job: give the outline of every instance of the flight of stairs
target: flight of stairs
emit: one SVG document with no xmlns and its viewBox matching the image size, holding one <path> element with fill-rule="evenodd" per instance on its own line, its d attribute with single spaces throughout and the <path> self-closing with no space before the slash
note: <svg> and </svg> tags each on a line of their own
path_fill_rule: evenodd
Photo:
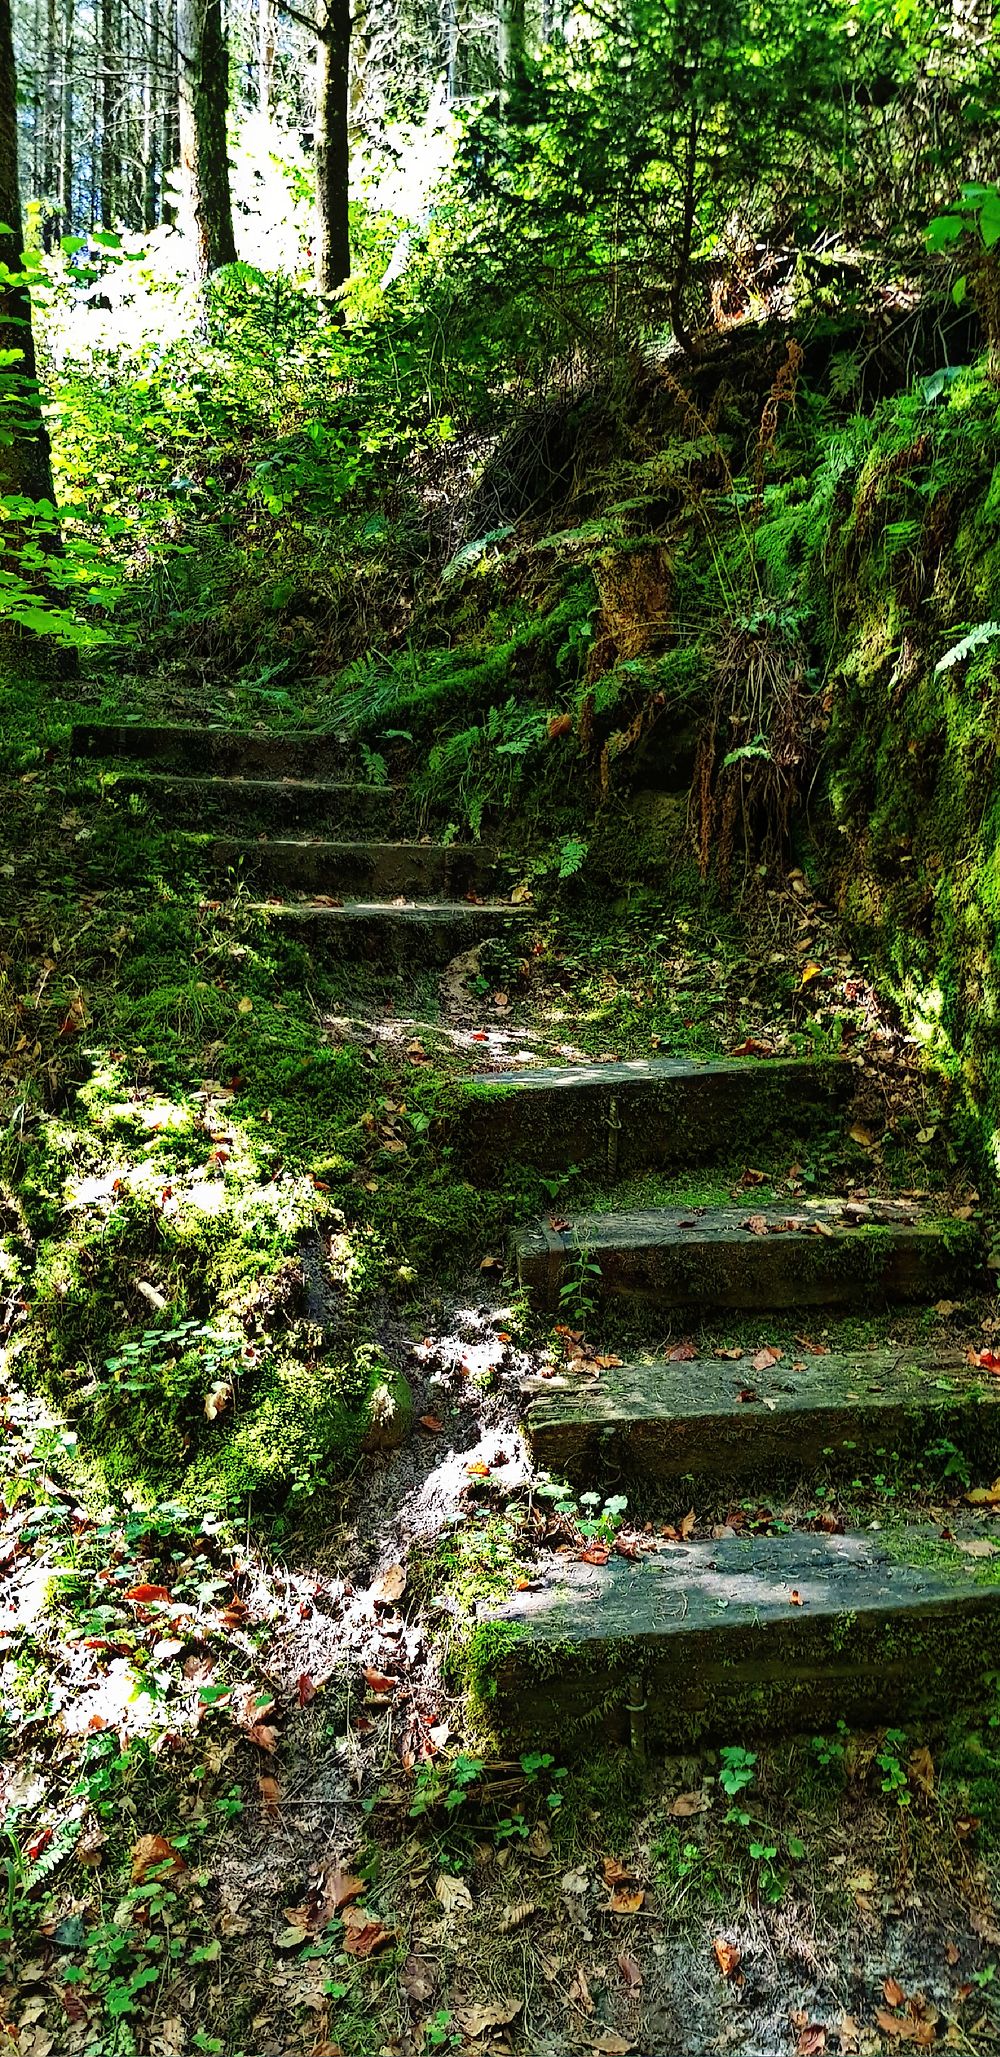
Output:
<svg viewBox="0 0 1000 2057">
<path fill-rule="evenodd" d="M 480 1715 L 508 1747 L 574 1747 L 611 1737 L 667 1747 L 847 1721 L 870 1724 L 954 1708 L 1000 1666 L 1000 1591 L 979 1562 L 934 1529 L 895 1524 L 889 1532 L 726 1534 L 699 1543 L 668 1536 L 635 1557 L 556 1555 L 472 1633 L 468 1672 Z M 932 1303 L 982 1284 L 983 1250 L 978 1226 L 913 1200 L 848 1204 L 832 1197 L 758 1206 L 753 1195 L 726 1205 L 614 1206 L 615 1188 L 644 1171 L 682 1171 L 827 1122 L 850 1092 L 850 1068 L 835 1062 L 739 1058 L 578 1065 L 470 1080 L 455 1139 L 457 1162 L 485 1184 L 519 1165 L 555 1174 L 573 1167 L 608 1186 L 611 1205 L 546 1214 L 518 1229 L 513 1246 L 520 1285 L 537 1310 L 557 1316 L 580 1265 L 612 1340 L 617 1314 L 727 1320 L 764 1312 L 868 1316 L 894 1304 Z M 253 880 L 264 912 L 325 958 L 411 967 L 441 966 L 474 943 L 516 925 L 523 911 L 503 896 L 503 865 L 481 848 L 398 840 L 401 806 L 394 788 L 360 782 L 350 747 L 337 741 L 92 725 L 74 731 L 73 753 L 116 770 L 116 791 L 136 794 L 189 837 L 193 870 Z M 992 1478 L 1000 1468 L 1000 1381 L 953 1353 L 910 1347 L 842 1348 L 806 1339 L 773 1359 L 692 1353 L 617 1362 L 528 1385 L 526 1428 L 537 1464 L 603 1497 L 636 1479 L 647 1496 L 683 1480 L 691 1494 L 726 1485 L 760 1494 L 816 1471 L 845 1479 L 878 1456 L 911 1458 L 944 1439 Z"/>
</svg>

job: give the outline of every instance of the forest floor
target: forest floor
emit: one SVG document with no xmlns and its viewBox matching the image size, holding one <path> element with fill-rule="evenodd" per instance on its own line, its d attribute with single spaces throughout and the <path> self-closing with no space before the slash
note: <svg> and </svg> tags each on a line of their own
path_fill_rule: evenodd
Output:
<svg viewBox="0 0 1000 2057">
<path fill-rule="evenodd" d="M 410 2057 L 439 2049 L 493 2056 L 788 2057 L 1000 2046 L 1000 1750 L 990 1718 L 904 1734 L 827 1735 L 648 1763 L 629 1751 L 499 1761 L 467 1727 L 454 1656 L 462 1631 L 554 1552 L 579 1548 L 583 1511 L 540 1496 L 519 1423 L 528 1376 L 597 1376 L 614 1339 L 586 1298 L 554 1327 L 527 1312 L 506 1271 L 507 1230 L 533 1205 L 593 1196 L 574 1174 L 480 1192 L 436 1141 L 437 1112 L 456 1076 L 580 1058 L 836 1050 L 856 1066 L 852 1109 L 800 1151 L 788 1134 L 686 1182 L 636 1181 L 639 1200 L 932 1192 L 961 1218 L 979 1202 L 918 1048 L 867 978 L 803 870 L 748 886 L 740 910 L 640 890 L 597 904 L 574 888 L 531 912 L 529 950 L 424 974 L 323 972 L 280 950 L 252 916 L 194 892 L 171 836 L 64 756 L 65 710 L 26 731 L 0 825 L 0 880 L 9 893 L 0 970 L 0 1058 L 12 1122 L 3 1217 L 5 1365 L 0 1610 L 7 1912 L 0 1903 L 0 2020 L 17 2057 L 187 2057 Z M 922 1524 L 1000 1560 L 999 1493 L 945 1447 L 842 1486 L 813 1479 L 778 1498 L 634 1494 L 617 1534 L 620 1550 L 719 1534 Z M 413 1432 L 382 1452 L 322 1440 L 314 1378 L 358 1379 L 358 1351 L 410 1384 Z M 104 1400 L 104 1369 L 151 1322 L 149 1288 L 162 1314 L 192 1321 L 199 1377 L 213 1349 L 210 1392 L 154 1394 L 141 1359 Z M 858 1319 L 853 1333 L 991 1355 L 1000 1326 L 991 1299 L 972 1297 L 924 1312 Z M 733 1355 L 825 1346 L 821 1314 L 805 1342 L 779 1317 L 659 1328 L 643 1347 Z M 303 1306 L 302 1253 L 319 1237 L 334 1274 Z M 212 1230 L 181 1238 L 175 1204 L 197 1188 Z M 338 1369 L 317 1367 L 316 1322 Z M 222 1346 L 239 1325 L 241 1362 Z"/>
</svg>

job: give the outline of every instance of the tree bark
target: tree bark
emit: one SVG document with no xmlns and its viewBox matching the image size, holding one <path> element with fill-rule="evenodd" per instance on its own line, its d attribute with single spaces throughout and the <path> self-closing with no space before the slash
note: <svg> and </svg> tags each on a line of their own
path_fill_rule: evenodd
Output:
<svg viewBox="0 0 1000 2057">
<path fill-rule="evenodd" d="M 317 24 L 315 156 L 315 229 L 314 274 L 318 294 L 334 294 L 350 276 L 351 262 L 349 226 L 349 83 L 351 23 L 351 0 L 320 0 Z"/>
<path fill-rule="evenodd" d="M 526 31 L 525 12 L 525 0 L 500 0 L 498 23 L 498 63 L 502 102 L 506 101 L 517 81 L 523 63 Z"/>
<path fill-rule="evenodd" d="M 0 0 L 0 264 L 14 274 L 14 283 L 0 282 L 0 352 L 18 352 L 20 361 L 10 368 L 17 381 L 17 401 L 11 412 L 14 428 L 10 442 L 0 440 L 0 492 L 54 502 L 49 441 L 43 418 L 38 387 L 29 295 L 23 280 L 23 232 L 18 173 L 17 110 L 11 0 Z"/>
<path fill-rule="evenodd" d="M 183 226 L 189 242 L 191 271 L 196 281 L 204 281 L 219 267 L 236 261 L 226 129 L 229 92 L 228 49 L 223 26 L 221 0 L 178 0 L 178 34 L 181 166 L 183 201 Z"/>
<path fill-rule="evenodd" d="M 64 0 L 62 50 L 63 75 L 62 80 L 62 109 L 60 135 L 60 149 L 61 161 L 59 195 L 61 234 L 71 234 L 73 229 L 74 121 L 74 96 L 73 79 L 74 57 L 74 0 Z"/>
<path fill-rule="evenodd" d="M 117 58 L 113 0 L 101 0 L 100 34 L 101 38 L 101 145 L 100 214 L 103 227 L 108 231 L 114 228 L 118 194 L 118 169 L 116 144 Z"/>
<path fill-rule="evenodd" d="M 142 218 L 144 229 L 148 232 L 154 228 L 157 222 L 159 125 L 158 116 L 160 41 L 160 0 L 149 0 L 146 34 L 146 57 L 143 98 L 142 174 L 143 182 Z"/>
<path fill-rule="evenodd" d="M 260 113 L 266 117 L 270 115 L 271 88 L 275 54 L 275 33 L 273 0 L 258 0 L 258 105 Z"/>
</svg>

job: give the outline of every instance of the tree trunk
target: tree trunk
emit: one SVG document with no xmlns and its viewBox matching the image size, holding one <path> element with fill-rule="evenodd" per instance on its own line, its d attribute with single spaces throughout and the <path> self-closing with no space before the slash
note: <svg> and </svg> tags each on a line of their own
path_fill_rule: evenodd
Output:
<svg viewBox="0 0 1000 2057">
<path fill-rule="evenodd" d="M 229 91 L 228 50 L 222 19 L 221 0 L 178 0 L 178 36 L 180 113 L 180 142 L 184 227 L 189 242 L 191 272 L 197 281 L 205 281 L 218 267 L 236 262 L 226 128 Z"/>
<path fill-rule="evenodd" d="M 50 448 L 42 412 L 33 339 L 30 298 L 23 280 L 23 232 L 18 171 L 17 92 L 13 40 L 11 0 L 0 0 L 0 353 L 15 353 L 17 362 L 7 364 L 2 377 L 13 402 L 5 412 L 7 434 L 0 442 L 0 493 L 54 506 Z M 70 676 L 76 669 L 75 651 L 55 648 L 50 640 L 0 617 L 0 632 L 12 641 L 29 645 L 34 667 L 47 677 Z M 22 532 L 51 552 L 59 552 L 59 538 L 50 513 L 37 534 L 29 520 Z M 8 518 L 6 535 L 16 573 L 19 526 Z"/>
<path fill-rule="evenodd" d="M 142 172 L 143 178 L 142 221 L 147 232 L 154 228 L 157 220 L 159 127 L 158 116 L 160 45 L 160 0 L 150 0 L 147 24 L 146 57 L 143 96 Z"/>
<path fill-rule="evenodd" d="M 102 87 L 101 110 L 101 199 L 100 214 L 103 227 L 107 230 L 113 229 L 117 207 L 117 161 L 116 142 L 117 62 L 113 0 L 101 0 L 101 71 Z"/>
<path fill-rule="evenodd" d="M 351 261 L 349 227 L 349 77 L 351 26 L 351 0 L 320 0 L 317 28 L 315 155 L 315 236 L 314 269 L 316 291 L 322 295 L 335 293 L 350 276 Z"/>
<path fill-rule="evenodd" d="M 0 281 L 0 353 L 16 352 L 19 359 L 3 376 L 16 381 L 16 404 L 9 410 L 13 431 L 10 441 L 0 440 L 0 491 L 34 500 L 54 500 L 49 443 L 42 416 L 32 330 L 30 297 L 23 281 L 23 233 L 18 174 L 17 108 L 12 25 L 11 0 L 0 0 L 0 266 L 15 276 L 12 283 Z"/>
<path fill-rule="evenodd" d="M 271 87 L 275 53 L 275 34 L 273 0 L 258 0 L 258 105 L 260 113 L 266 117 L 270 115 Z"/>
<path fill-rule="evenodd" d="M 166 192 L 166 178 L 178 167 L 180 159 L 179 106 L 179 67 L 177 37 L 177 0 L 164 0 L 165 7 L 162 37 L 167 82 L 162 98 L 161 175 L 160 184 L 160 219 L 166 224 L 174 223 L 176 210 Z"/>
<path fill-rule="evenodd" d="M 43 114 L 44 120 L 44 143 L 43 178 L 40 196 L 44 202 L 43 221 L 43 245 L 49 251 L 58 235 L 59 138 L 61 98 L 58 79 L 59 51 L 57 0 L 47 0 L 45 35 L 45 72 Z"/>
<path fill-rule="evenodd" d="M 66 235 L 73 232 L 74 109 L 73 71 L 74 67 L 74 0 L 64 0 L 62 51 L 63 74 L 62 79 L 62 110 L 60 136 L 61 165 L 59 191 L 61 234 Z"/>
<path fill-rule="evenodd" d="M 525 0 L 500 0 L 498 23 L 498 64 L 502 100 L 506 101 L 517 81 L 523 62 L 525 47 Z"/>
</svg>

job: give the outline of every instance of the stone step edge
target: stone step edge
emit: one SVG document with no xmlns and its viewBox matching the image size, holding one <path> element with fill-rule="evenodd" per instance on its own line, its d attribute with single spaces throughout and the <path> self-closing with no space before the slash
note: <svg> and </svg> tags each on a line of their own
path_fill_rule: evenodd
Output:
<svg viewBox="0 0 1000 2057">
<path fill-rule="evenodd" d="M 668 1206 L 644 1210 L 583 1212 L 570 1221 L 550 1216 L 522 1226 L 512 1237 L 518 1276 L 537 1306 L 556 1308 L 567 1266 L 578 1255 L 603 1268 L 592 1280 L 596 1292 L 628 1292 L 678 1307 L 770 1309 L 842 1303 L 861 1281 L 842 1260 L 858 1258 L 864 1248 L 872 1256 L 871 1285 L 884 1291 L 875 1260 L 880 1250 L 887 1261 L 928 1256 L 934 1287 L 983 1261 L 983 1234 L 977 1225 L 889 1203 L 875 1203 L 870 1210 L 832 1199 L 754 1206 L 751 1195 L 745 1203 L 684 1211 L 682 1198 Z M 730 1265 L 725 1294 L 737 1290 L 740 1260 L 749 1259 L 748 1285 L 777 1279 L 795 1250 L 805 1261 L 788 1271 L 804 1284 L 807 1274 L 823 1281 L 825 1292 L 782 1290 L 780 1297 L 729 1297 L 711 1289 L 711 1274 Z M 704 1276 L 695 1292 L 691 1283 L 699 1266 Z M 920 1297 L 905 1281 L 900 1287 L 906 1297 Z M 641 1281 L 647 1274 L 653 1284 L 647 1293 Z"/>
<path fill-rule="evenodd" d="M 772 1356 L 767 1349 L 733 1358 L 696 1357 L 613 1364 L 588 1375 L 586 1364 L 550 1379 L 534 1378 L 524 1381 L 525 1429 L 536 1461 L 575 1481 L 596 1479 L 616 1467 L 632 1475 L 666 1479 L 689 1475 L 720 1480 L 752 1474 L 765 1490 L 771 1477 L 821 1468 L 828 1472 L 857 1468 L 867 1452 L 890 1446 L 902 1455 L 920 1455 L 930 1430 L 946 1420 L 973 1453 L 1000 1465 L 1000 1380 L 968 1362 L 962 1350 L 913 1350 L 904 1346 L 846 1353 L 815 1347 L 783 1350 L 771 1364 L 755 1365 L 754 1359 Z"/>
<path fill-rule="evenodd" d="M 819 1729 L 841 1718 L 863 1728 L 929 1711 L 943 1712 L 980 1695 L 1000 1638 L 1000 1587 L 933 1530 L 908 1530 L 895 1537 L 892 1550 L 872 1535 L 742 1537 L 667 1547 L 633 1561 L 612 1555 L 605 1565 L 559 1560 L 472 1630 L 465 1647 L 466 1681 L 473 1720 L 510 1747 L 593 1748 L 598 1737 L 625 1739 L 641 1717 L 643 1738 L 671 1750 L 713 1738 L 744 1742 L 749 1736 Z"/>
</svg>

